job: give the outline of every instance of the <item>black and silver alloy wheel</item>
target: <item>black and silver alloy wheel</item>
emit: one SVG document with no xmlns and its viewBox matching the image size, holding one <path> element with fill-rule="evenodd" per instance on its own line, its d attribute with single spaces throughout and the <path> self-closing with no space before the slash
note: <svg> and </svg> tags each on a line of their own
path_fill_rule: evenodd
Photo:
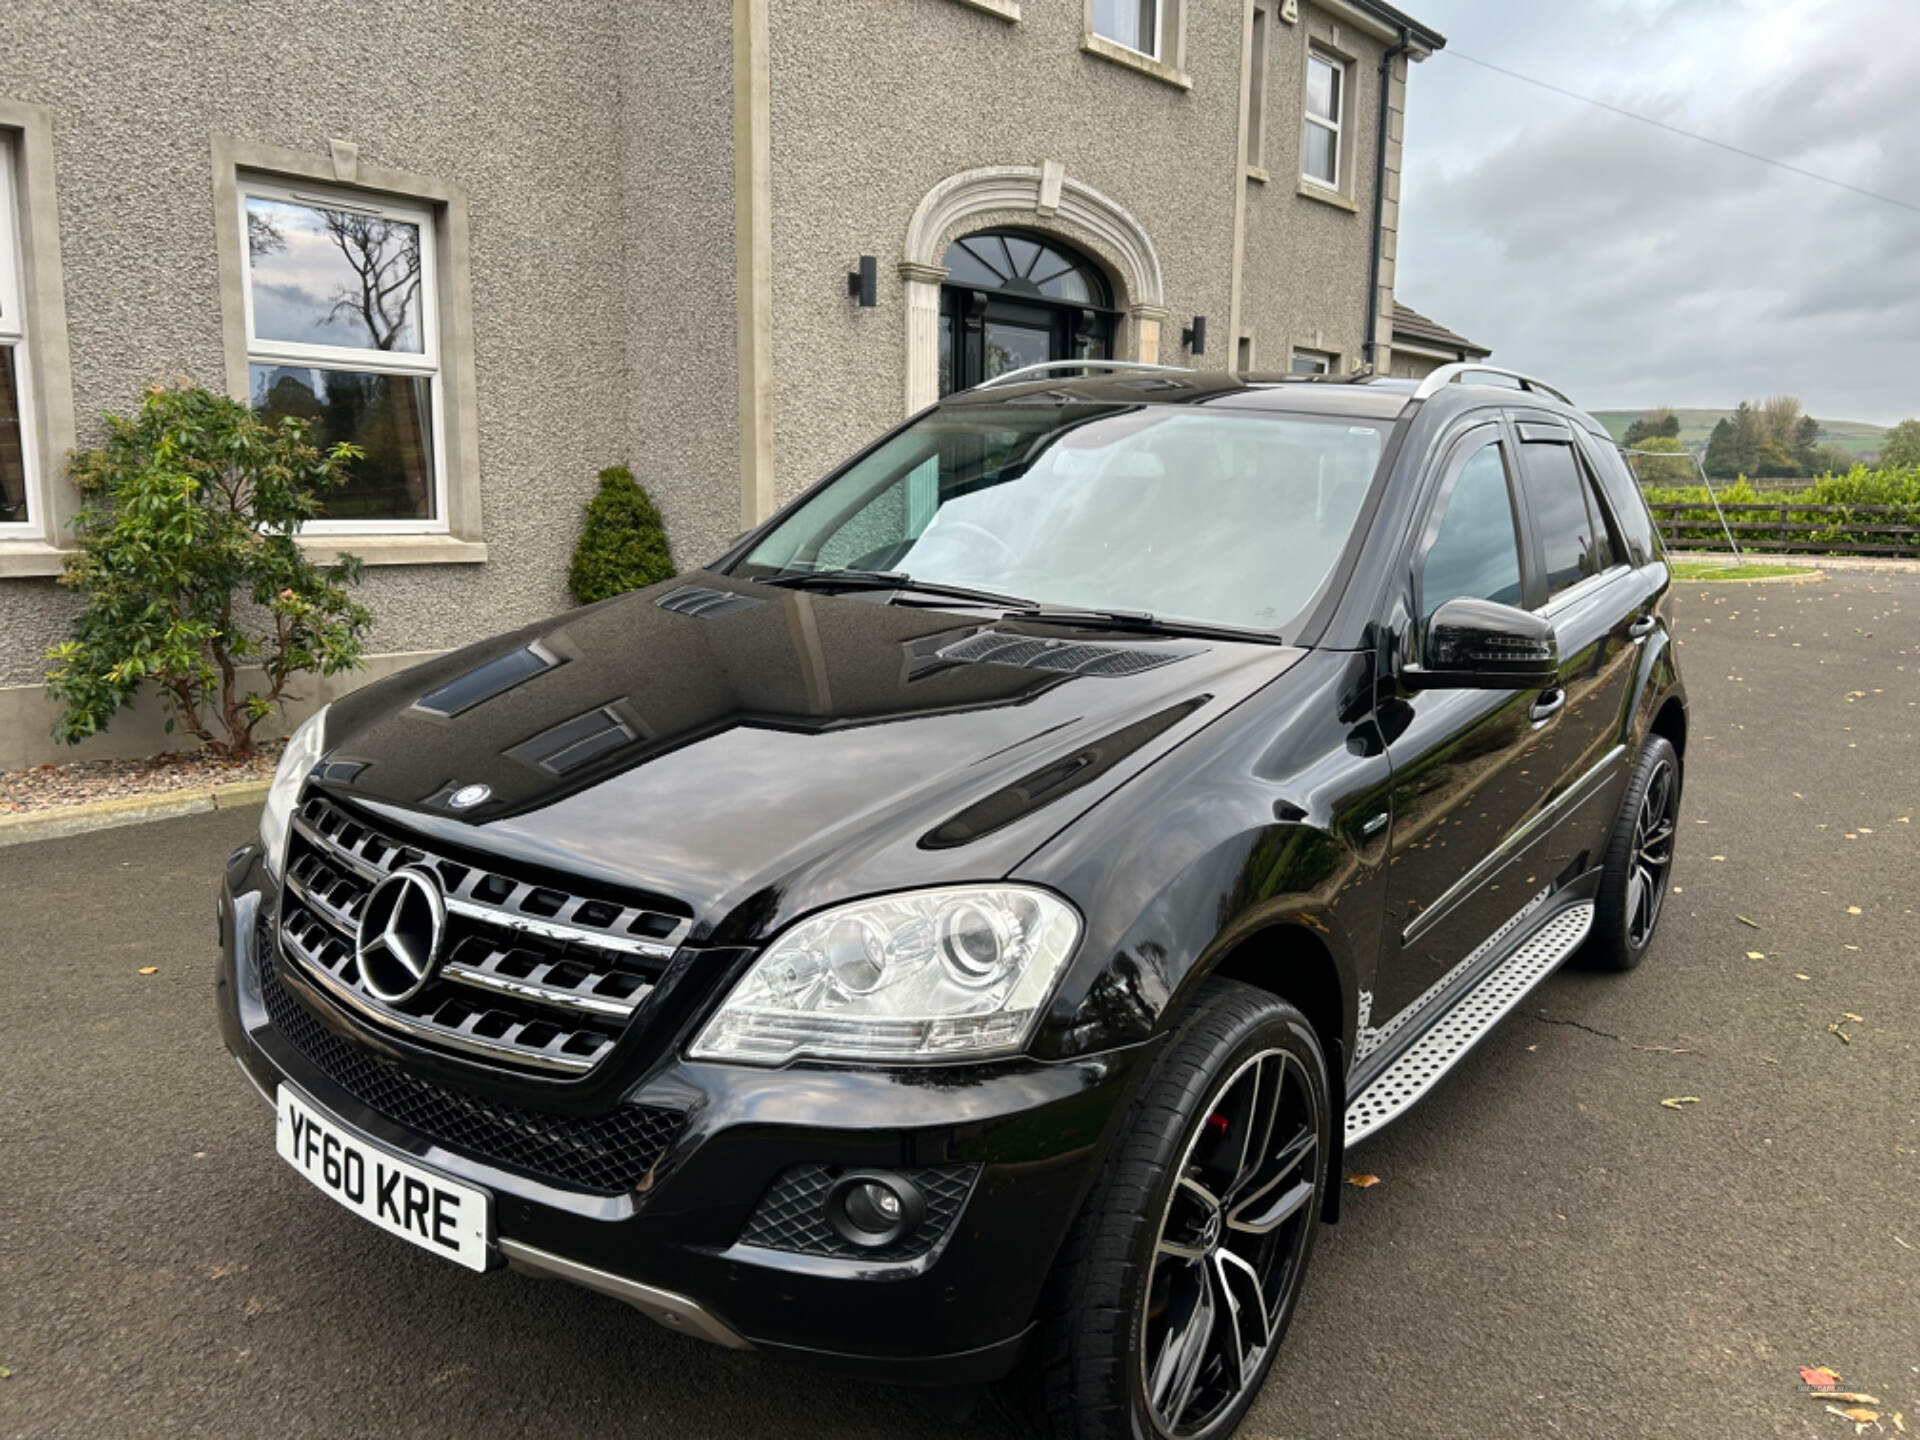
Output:
<svg viewBox="0 0 1920 1440">
<path fill-rule="evenodd" d="M 1218 1089 L 1184 1154 L 1161 1221 L 1147 1287 L 1147 1310 L 1140 1349 L 1144 1388 L 1162 1434 L 1181 1437 L 1202 1433 L 1260 1377 L 1313 1220 L 1318 1143 L 1306 1073 L 1300 1061 L 1282 1049 L 1269 1049 L 1244 1062 Z"/>
<path fill-rule="evenodd" d="M 1327 1063 L 1317 1032 L 1298 1008 L 1270 992 L 1218 977 L 1206 983 L 1143 1077 L 1097 1179 L 1060 1253 L 1019 1401 L 1053 1440 L 1225 1440 L 1251 1407 L 1293 1315 L 1325 1203 L 1335 1131 Z"/>
<path fill-rule="evenodd" d="M 1633 834 L 1626 921 L 1628 940 L 1638 948 L 1644 948 L 1658 922 L 1674 851 L 1678 793 L 1675 766 L 1663 757 L 1653 766 L 1640 803 Z"/>
<path fill-rule="evenodd" d="M 1599 969 L 1626 970 L 1639 965 L 1654 937 L 1669 887 L 1675 851 L 1682 774 L 1681 759 L 1669 740 L 1656 734 L 1648 738 L 1634 762 L 1603 858 L 1592 931 L 1581 954 L 1582 962 Z"/>
</svg>

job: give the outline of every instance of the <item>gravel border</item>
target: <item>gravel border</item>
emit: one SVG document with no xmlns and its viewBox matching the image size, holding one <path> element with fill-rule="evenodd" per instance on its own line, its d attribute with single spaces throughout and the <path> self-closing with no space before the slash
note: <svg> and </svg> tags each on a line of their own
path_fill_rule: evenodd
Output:
<svg viewBox="0 0 1920 1440">
<path fill-rule="evenodd" d="M 225 761 L 203 752 L 168 753 L 141 759 L 95 759 L 0 772 L 0 817 L 33 814 L 104 801 L 153 798 L 192 793 L 207 793 L 237 784 L 271 781 L 284 740 L 261 741 L 252 757 L 239 763 Z"/>
</svg>

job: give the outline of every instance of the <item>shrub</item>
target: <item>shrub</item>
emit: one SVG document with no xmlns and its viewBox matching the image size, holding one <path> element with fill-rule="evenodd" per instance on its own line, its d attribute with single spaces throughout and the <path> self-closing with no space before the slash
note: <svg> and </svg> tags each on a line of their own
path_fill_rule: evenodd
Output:
<svg viewBox="0 0 1920 1440">
<path fill-rule="evenodd" d="M 587 504 L 585 523 L 569 568 L 569 588 L 581 603 L 590 603 L 669 579 L 676 573 L 663 522 L 655 505 L 625 465 L 617 465 L 599 472 L 600 491 Z"/>
<path fill-rule="evenodd" d="M 373 614 L 347 593 L 361 578 L 361 564 L 350 555 L 322 568 L 306 558 L 293 538 L 303 523 L 321 514 L 321 494 L 341 483 L 357 450 L 342 444 L 324 452 L 310 441 L 307 422 L 290 417 L 270 423 L 233 399 L 185 385 L 149 389 L 136 418 L 107 416 L 105 447 L 75 456 L 72 475 L 88 503 L 73 520 L 79 550 L 60 580 L 85 599 L 68 640 L 48 650 L 47 690 L 66 706 L 52 733 L 69 744 L 99 732 L 151 680 L 168 708 L 167 730 L 184 729 L 217 755 L 240 758 L 252 750 L 254 728 L 293 696 L 287 686 L 301 673 L 331 674 L 357 666 Z M 243 689 L 239 669 L 257 665 L 264 673 L 264 689 Z"/>
</svg>

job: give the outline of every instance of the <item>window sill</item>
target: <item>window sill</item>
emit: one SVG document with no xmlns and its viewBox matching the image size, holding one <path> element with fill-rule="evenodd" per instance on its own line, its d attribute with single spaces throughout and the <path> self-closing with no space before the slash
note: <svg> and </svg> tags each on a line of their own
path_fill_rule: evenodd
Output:
<svg viewBox="0 0 1920 1440">
<path fill-rule="evenodd" d="M 1269 172 L 1262 166 L 1249 165 L 1245 169 L 1245 177 L 1250 180 L 1265 184 L 1269 183 L 1271 178 Z"/>
<path fill-rule="evenodd" d="M 1086 52 L 1142 74 L 1183 91 L 1190 91 L 1192 87 L 1191 79 L 1186 72 L 1165 64 L 1145 54 L 1095 34 L 1088 34 L 1083 37 L 1082 49 Z"/>
<path fill-rule="evenodd" d="M 307 557 L 317 563 L 333 563 L 342 552 L 357 556 L 368 567 L 395 565 L 484 563 L 489 558 L 486 543 L 437 534 L 387 534 L 371 533 L 364 535 L 330 533 L 300 535 L 296 541 Z"/>
<path fill-rule="evenodd" d="M 79 553 L 74 547 L 61 548 L 43 539 L 22 539 L 18 540 L 0 540 L 0 578 L 56 577 L 62 573 L 67 559 Z"/>
<path fill-rule="evenodd" d="M 1360 208 L 1351 198 L 1338 191 L 1313 181 L 1303 178 L 1298 183 L 1298 193 L 1302 196 L 1350 213 L 1358 214 Z"/>
<path fill-rule="evenodd" d="M 1014 0 L 957 0 L 962 4 L 1013 23 L 1019 22 L 1021 17 L 1020 5 Z"/>
</svg>

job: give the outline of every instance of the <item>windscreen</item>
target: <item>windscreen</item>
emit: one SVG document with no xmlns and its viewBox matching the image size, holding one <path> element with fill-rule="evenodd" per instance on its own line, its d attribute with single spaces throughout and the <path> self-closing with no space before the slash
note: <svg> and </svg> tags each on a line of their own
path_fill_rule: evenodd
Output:
<svg viewBox="0 0 1920 1440">
<path fill-rule="evenodd" d="M 1291 415 L 1148 406 L 1118 408 L 1009 404 L 935 411 L 856 460 L 763 538 L 740 563 L 745 575 L 844 568 L 906 572 L 916 579 L 990 590 L 1043 604 L 1146 611 L 1158 617 L 1281 631 L 1308 610 L 1347 543 L 1384 450 L 1385 434 L 1377 425 Z"/>
</svg>

